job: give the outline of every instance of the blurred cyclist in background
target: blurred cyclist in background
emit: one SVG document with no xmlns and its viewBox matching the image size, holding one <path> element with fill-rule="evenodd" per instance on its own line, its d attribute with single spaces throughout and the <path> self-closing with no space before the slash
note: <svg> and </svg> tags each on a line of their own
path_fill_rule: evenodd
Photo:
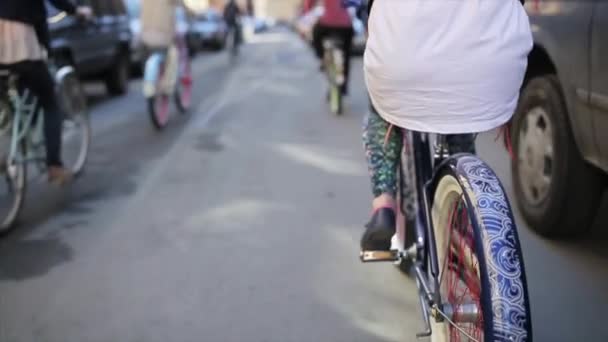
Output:
<svg viewBox="0 0 608 342">
<path fill-rule="evenodd" d="M 56 97 L 53 77 L 50 73 L 46 62 L 49 45 L 49 33 L 47 21 L 47 13 L 44 0 L 0 0 L 0 68 L 9 70 L 19 75 L 22 85 L 26 87 L 36 95 L 44 111 L 44 132 L 47 154 L 46 162 L 48 167 L 49 181 L 60 185 L 65 183 L 72 178 L 71 172 L 63 167 L 61 157 L 61 147 L 63 116 Z M 49 0 L 52 5 L 69 14 L 89 18 L 92 14 L 91 9 L 87 7 L 77 7 L 68 0 Z"/>
<path fill-rule="evenodd" d="M 177 44 L 181 44 L 185 47 L 185 42 L 175 40 L 178 38 L 177 25 L 177 11 L 178 7 L 184 7 L 183 0 L 146 0 L 141 3 L 140 23 L 141 21 L 141 38 L 146 50 L 148 57 L 145 66 L 143 87 L 144 91 L 144 95 L 148 98 L 153 97 L 157 90 L 158 77 L 161 72 L 158 68 L 162 66 L 162 79 L 160 80 L 161 88 L 166 91 L 170 84 L 170 81 L 178 71 L 178 54 L 176 50 Z M 160 58 L 161 64 L 152 63 L 147 63 L 155 56 Z"/>
<path fill-rule="evenodd" d="M 304 11 L 307 12 L 311 10 L 320 2 L 324 8 L 324 13 L 315 25 L 313 29 L 313 45 L 317 56 L 321 61 L 321 65 L 320 69 L 323 70 L 324 68 L 322 60 L 324 52 L 323 41 L 327 36 L 333 36 L 340 39 L 345 58 L 345 81 L 342 90 L 343 95 L 348 95 L 348 89 L 350 70 L 350 59 L 352 47 L 352 41 L 354 34 L 354 30 L 352 24 L 352 19 L 347 9 L 342 4 L 342 0 L 305 0 Z"/>
<path fill-rule="evenodd" d="M 236 36 L 235 37 L 237 45 L 241 43 L 242 39 L 242 29 L 239 20 L 240 16 L 243 14 L 241 10 L 235 0 L 231 0 L 225 5 L 223 15 L 224 19 L 228 27 L 229 32 L 233 32 Z"/>
</svg>

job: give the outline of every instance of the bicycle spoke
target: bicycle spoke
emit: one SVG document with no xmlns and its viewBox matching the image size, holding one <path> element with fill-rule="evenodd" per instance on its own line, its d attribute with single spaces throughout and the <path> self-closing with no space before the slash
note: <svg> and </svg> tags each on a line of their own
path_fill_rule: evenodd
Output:
<svg viewBox="0 0 608 342">
<path fill-rule="evenodd" d="M 455 341 L 470 340 L 479 341 L 483 340 L 483 323 L 481 314 L 477 315 L 477 322 L 470 322 L 470 317 L 460 316 L 461 312 L 465 312 L 472 305 L 476 308 L 476 312 L 481 312 L 480 297 L 481 286 L 479 277 L 478 262 L 475 254 L 474 241 L 466 207 L 463 196 L 459 196 L 451 206 L 451 210 L 446 231 L 447 239 L 444 248 L 445 252 L 440 274 L 439 281 L 443 299 L 450 308 L 452 313 L 451 317 L 447 317 L 449 341 Z"/>
</svg>

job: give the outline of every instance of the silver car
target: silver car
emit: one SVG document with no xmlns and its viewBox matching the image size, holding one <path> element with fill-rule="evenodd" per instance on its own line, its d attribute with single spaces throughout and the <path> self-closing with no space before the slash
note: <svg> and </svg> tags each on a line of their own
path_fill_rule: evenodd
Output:
<svg viewBox="0 0 608 342">
<path fill-rule="evenodd" d="M 531 22 L 534 39 L 534 48 L 529 58 L 529 65 L 518 109 L 512 124 L 511 136 L 514 148 L 514 159 L 512 165 L 513 182 L 518 203 L 524 217 L 535 231 L 547 237 L 581 235 L 592 227 L 605 189 L 608 169 L 608 140 L 605 135 L 608 130 L 608 2 L 599 0 L 528 0 L 526 6 Z"/>
</svg>

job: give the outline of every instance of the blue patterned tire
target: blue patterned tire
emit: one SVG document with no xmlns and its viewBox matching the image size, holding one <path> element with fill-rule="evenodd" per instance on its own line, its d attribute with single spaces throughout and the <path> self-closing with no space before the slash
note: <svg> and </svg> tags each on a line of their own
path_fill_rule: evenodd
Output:
<svg viewBox="0 0 608 342">
<path fill-rule="evenodd" d="M 431 214 L 433 222 L 437 249 L 441 296 L 444 309 L 457 324 L 458 328 L 446 323 L 433 323 L 433 333 L 431 341 L 532 341 L 531 315 L 521 247 L 510 204 L 499 179 L 489 166 L 477 158 L 469 155 L 461 155 L 449 159 L 441 168 L 436 181 Z"/>
</svg>

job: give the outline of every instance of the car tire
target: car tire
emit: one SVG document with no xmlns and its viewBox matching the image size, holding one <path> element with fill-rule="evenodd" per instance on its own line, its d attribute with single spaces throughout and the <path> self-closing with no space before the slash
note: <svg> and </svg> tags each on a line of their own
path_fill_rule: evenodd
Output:
<svg viewBox="0 0 608 342">
<path fill-rule="evenodd" d="M 121 53 L 117 56 L 116 61 L 110 70 L 106 79 L 106 87 L 108 91 L 111 95 L 123 95 L 127 93 L 130 71 L 130 60 L 127 53 Z"/>
<path fill-rule="evenodd" d="M 567 109 L 558 80 L 555 75 L 546 75 L 531 79 L 524 88 L 512 126 L 511 136 L 513 143 L 514 159 L 512 163 L 512 177 L 518 204 L 523 216 L 536 233 L 549 238 L 580 236 L 589 231 L 595 218 L 604 189 L 604 175 L 597 169 L 582 159 L 576 144 L 569 123 Z"/>
</svg>

